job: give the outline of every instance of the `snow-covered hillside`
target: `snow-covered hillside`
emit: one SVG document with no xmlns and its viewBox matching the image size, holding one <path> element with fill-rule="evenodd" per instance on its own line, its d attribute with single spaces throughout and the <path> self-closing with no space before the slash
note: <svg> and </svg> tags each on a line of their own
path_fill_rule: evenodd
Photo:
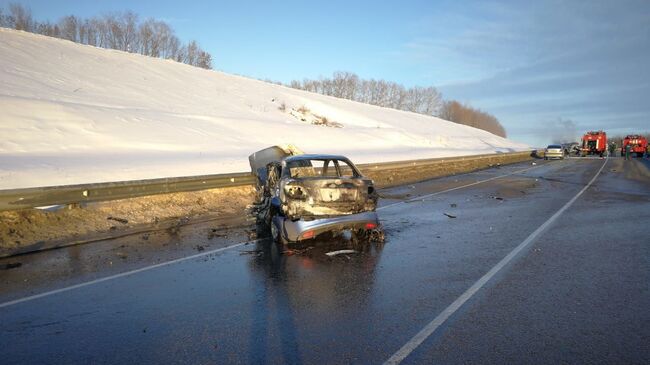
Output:
<svg viewBox="0 0 650 365">
<path fill-rule="evenodd" d="M 0 181 L 0 189 L 244 171 L 249 170 L 247 157 L 250 153 L 273 144 L 294 144 L 306 152 L 345 154 L 358 163 L 522 150 L 528 147 L 480 130 L 448 122 L 437 118 L 363 104 L 305 92 L 242 77 L 192 67 L 174 62 L 76 44 L 62 40 L 0 28 Z M 323 116 L 331 124 L 341 124 L 342 128 L 311 124 L 323 121 Z M 258 62 L 265 62 L 261 54 Z"/>
</svg>

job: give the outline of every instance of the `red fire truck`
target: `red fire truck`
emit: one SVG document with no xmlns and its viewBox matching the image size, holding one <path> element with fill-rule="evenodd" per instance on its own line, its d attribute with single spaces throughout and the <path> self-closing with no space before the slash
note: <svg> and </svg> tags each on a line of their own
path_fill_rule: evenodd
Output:
<svg viewBox="0 0 650 365">
<path fill-rule="evenodd" d="M 590 131 L 585 134 L 582 138 L 582 143 L 581 150 L 582 156 L 591 155 L 598 155 L 602 157 L 605 153 L 607 148 L 607 137 L 605 131 Z"/>
<path fill-rule="evenodd" d="M 639 157 L 643 157 L 644 153 L 647 149 L 648 145 L 648 141 L 646 137 L 639 135 L 627 135 L 623 141 L 621 152 L 621 156 L 625 155 L 627 145 L 631 145 L 631 153 L 635 153 Z"/>
</svg>

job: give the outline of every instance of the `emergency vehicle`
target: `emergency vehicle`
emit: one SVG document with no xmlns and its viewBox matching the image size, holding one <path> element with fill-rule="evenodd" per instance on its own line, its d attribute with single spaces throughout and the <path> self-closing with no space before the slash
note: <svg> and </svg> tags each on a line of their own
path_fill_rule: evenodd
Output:
<svg viewBox="0 0 650 365">
<path fill-rule="evenodd" d="M 625 155 L 627 145 L 631 145 L 631 153 L 635 153 L 639 157 L 643 157 L 644 153 L 648 147 L 648 141 L 646 137 L 639 135 L 627 135 L 623 141 L 621 152 L 621 156 Z"/>
<path fill-rule="evenodd" d="M 591 155 L 598 155 L 602 157 L 605 153 L 607 148 L 607 137 L 605 131 L 590 131 L 585 134 L 582 138 L 582 142 L 581 151 L 582 156 Z"/>
</svg>

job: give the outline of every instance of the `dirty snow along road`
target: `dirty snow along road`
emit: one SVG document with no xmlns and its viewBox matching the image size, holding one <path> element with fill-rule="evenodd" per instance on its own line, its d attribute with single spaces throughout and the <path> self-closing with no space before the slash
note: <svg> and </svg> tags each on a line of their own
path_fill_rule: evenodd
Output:
<svg viewBox="0 0 650 365">
<path fill-rule="evenodd" d="M 0 309 L 0 317 L 4 324 L 0 341 L 8 363 L 156 362 L 173 360 L 196 363 L 383 363 L 544 222 L 576 195 L 602 166 L 602 160 L 574 160 L 551 162 L 521 173 L 422 199 L 413 198 L 520 170 L 531 166 L 517 165 L 391 189 L 383 192 L 385 205 L 404 200 L 410 201 L 380 211 L 388 234 L 385 246 L 357 255 L 341 255 L 331 259 L 323 253 L 335 246 L 333 242 L 300 255 L 280 257 L 266 250 L 260 255 L 241 255 L 244 246 L 13 305 Z M 650 250 L 647 244 L 650 228 L 638 222 L 650 221 L 650 176 L 647 164 L 612 159 L 592 187 L 520 256 L 498 274 L 445 323 L 404 359 L 404 363 L 601 362 L 647 362 L 650 357 L 648 345 L 650 294 Z M 16 298 L 25 286 L 22 279 L 29 277 L 29 286 L 41 292 L 84 281 L 84 274 L 66 275 L 66 269 L 49 281 L 28 274 L 39 267 L 35 260 L 17 269 L 0 272 L 2 303 Z"/>
</svg>

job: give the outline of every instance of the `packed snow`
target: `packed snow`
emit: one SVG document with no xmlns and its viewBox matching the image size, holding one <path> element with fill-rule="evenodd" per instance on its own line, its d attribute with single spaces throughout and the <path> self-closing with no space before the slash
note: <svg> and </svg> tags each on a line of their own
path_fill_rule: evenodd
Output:
<svg viewBox="0 0 650 365">
<path fill-rule="evenodd" d="M 0 28 L 0 189 L 4 189 L 249 171 L 247 155 L 271 145 L 292 143 L 308 153 L 330 153 L 346 155 L 357 163 L 440 157 L 526 150 L 528 146 L 499 137 L 484 131 L 448 122 L 438 118 L 359 103 L 306 92 L 243 77 L 193 67 L 171 61 L 76 44 L 72 42 L 8 29 Z"/>
</svg>

